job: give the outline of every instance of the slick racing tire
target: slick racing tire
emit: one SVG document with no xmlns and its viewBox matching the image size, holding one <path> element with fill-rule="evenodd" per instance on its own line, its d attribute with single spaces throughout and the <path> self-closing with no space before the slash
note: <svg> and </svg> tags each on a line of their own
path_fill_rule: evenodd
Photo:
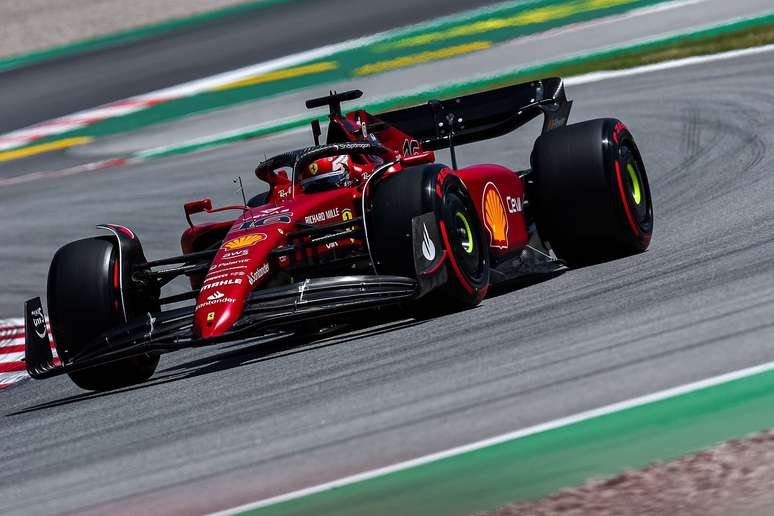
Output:
<svg viewBox="0 0 774 516">
<path fill-rule="evenodd" d="M 440 187 L 442 197 L 438 198 L 436 186 L 440 172 L 448 167 L 436 164 L 408 168 L 387 178 L 378 184 L 371 198 L 371 209 L 368 221 L 369 242 L 378 273 L 411 277 L 415 277 L 412 235 L 412 218 L 430 212 L 434 213 L 447 255 L 445 262 L 448 280 L 441 286 L 407 307 L 411 315 L 422 318 L 456 311 L 475 306 L 484 298 L 489 282 L 489 267 L 487 249 L 484 236 L 473 204 L 467 191 L 461 181 L 453 175 L 446 175 Z"/>
<path fill-rule="evenodd" d="M 63 360 L 71 359 L 102 333 L 123 322 L 121 310 L 121 295 L 116 276 L 118 272 L 116 248 L 111 239 L 97 237 L 72 242 L 60 248 L 54 257 L 49 271 L 47 295 L 51 327 L 58 355 Z M 154 373 L 159 360 L 159 355 L 146 354 L 67 374 L 74 383 L 83 389 L 101 391 L 127 386 L 145 381 Z"/>
<path fill-rule="evenodd" d="M 632 135 L 623 123 L 615 119 L 595 119 L 553 130 L 540 136 L 535 143 L 531 158 L 534 178 L 530 194 L 538 231 L 542 239 L 548 242 L 558 256 L 571 266 L 589 265 L 642 252 L 649 246 L 653 229 L 653 212 L 650 191 L 645 167 Z"/>
</svg>

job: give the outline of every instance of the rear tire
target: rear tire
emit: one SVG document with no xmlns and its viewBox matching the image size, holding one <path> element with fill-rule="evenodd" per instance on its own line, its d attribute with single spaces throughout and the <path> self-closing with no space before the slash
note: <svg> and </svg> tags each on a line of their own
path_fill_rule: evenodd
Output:
<svg viewBox="0 0 774 516">
<path fill-rule="evenodd" d="M 117 254 L 113 242 L 106 238 L 90 238 L 73 242 L 62 247 L 55 255 L 49 271 L 48 284 L 48 306 L 53 336 L 58 355 L 64 360 L 72 358 L 102 333 L 123 322 L 120 294 L 115 276 L 117 269 Z M 109 390 L 146 381 L 154 373 L 159 360 L 159 355 L 146 354 L 67 374 L 75 384 L 86 390 Z"/>
<path fill-rule="evenodd" d="M 632 135 L 622 122 L 614 119 L 596 119 L 556 129 L 540 136 L 535 143 L 532 155 L 534 179 L 530 194 L 538 230 L 542 239 L 548 241 L 558 256 L 572 266 L 582 266 L 643 252 L 650 243 L 653 227 L 653 214 L 650 191 L 645 167 Z"/>
</svg>

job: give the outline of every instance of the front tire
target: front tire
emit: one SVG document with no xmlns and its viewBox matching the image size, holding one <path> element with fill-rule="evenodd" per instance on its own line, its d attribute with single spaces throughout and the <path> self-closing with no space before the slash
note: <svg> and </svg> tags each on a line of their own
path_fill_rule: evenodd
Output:
<svg viewBox="0 0 774 516">
<path fill-rule="evenodd" d="M 71 359 L 102 333 L 123 322 L 120 293 L 117 278 L 118 257 L 113 242 L 107 238 L 89 238 L 67 244 L 57 251 L 50 267 L 48 281 L 48 306 L 53 336 L 58 355 L 64 360 Z M 146 354 L 67 374 L 82 389 L 101 391 L 127 386 L 145 381 L 154 373 L 159 360 L 159 355 Z"/>
<path fill-rule="evenodd" d="M 434 164 L 404 170 L 387 178 L 378 184 L 371 200 L 371 211 L 368 224 L 371 248 L 379 273 L 411 277 L 416 275 L 414 268 L 412 233 L 412 218 L 433 211 L 447 254 L 445 265 L 448 279 L 446 283 L 411 305 L 408 310 L 414 317 L 423 318 L 448 313 L 476 306 L 483 298 L 488 288 L 489 274 L 488 254 L 483 233 L 474 206 L 466 189 L 456 176 L 447 173 L 443 181 L 439 181 L 439 173 L 448 167 Z M 442 182 L 440 199 L 436 194 L 438 182 Z"/>
<path fill-rule="evenodd" d="M 644 164 L 633 137 L 624 124 L 615 119 L 596 119 L 553 130 L 540 136 L 535 143 L 532 155 L 534 182 L 530 192 L 538 230 L 543 240 L 548 241 L 558 256 L 572 266 L 588 265 L 643 252 L 649 245 L 653 229 L 653 213 L 650 190 Z"/>
</svg>

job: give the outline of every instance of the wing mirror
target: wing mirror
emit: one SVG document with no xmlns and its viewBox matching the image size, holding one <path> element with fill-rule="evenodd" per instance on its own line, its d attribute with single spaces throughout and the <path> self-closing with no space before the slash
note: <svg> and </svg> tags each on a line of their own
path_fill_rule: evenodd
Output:
<svg viewBox="0 0 774 516">
<path fill-rule="evenodd" d="M 193 227 L 191 219 L 191 215 L 202 212 L 212 210 L 212 203 L 211 199 L 208 198 L 189 202 L 184 205 L 185 215 L 186 213 L 186 219 L 190 226 Z"/>
</svg>

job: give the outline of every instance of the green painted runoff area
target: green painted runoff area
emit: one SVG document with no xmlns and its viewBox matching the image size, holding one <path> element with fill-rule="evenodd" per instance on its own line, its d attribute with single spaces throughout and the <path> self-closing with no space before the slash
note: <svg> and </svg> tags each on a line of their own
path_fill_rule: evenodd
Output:
<svg viewBox="0 0 774 516">
<path fill-rule="evenodd" d="M 375 102 L 353 103 L 346 107 L 351 110 L 364 109 L 374 114 L 404 106 L 420 104 L 431 99 L 448 98 L 529 80 L 557 75 L 565 76 L 566 70 L 572 75 L 590 70 L 604 69 L 612 61 L 638 55 L 648 55 L 676 48 L 689 48 L 695 44 L 700 45 L 711 40 L 774 24 L 774 14 L 762 16 L 687 33 L 655 39 L 648 42 L 625 46 L 503 73 L 490 77 L 459 82 L 455 84 L 429 88 Z M 155 158 L 183 154 L 304 126 L 315 119 L 323 120 L 321 116 L 311 114 L 291 120 L 257 125 L 241 131 L 232 131 L 227 134 L 139 152 L 133 157 L 141 159 Z"/>
<path fill-rule="evenodd" d="M 661 3 L 667 0 L 537 0 L 532 2 L 512 2 L 478 10 L 473 14 L 447 17 L 437 21 L 416 25 L 409 29 L 392 31 L 370 44 L 342 52 L 303 64 L 308 65 L 324 62 L 336 62 L 336 67 L 330 70 L 265 82 L 248 86 L 207 92 L 163 103 L 135 113 L 102 121 L 84 128 L 36 140 L 35 145 L 59 139 L 81 136 L 101 137 L 125 132 L 190 115 L 252 101 L 315 85 L 359 77 L 364 67 L 378 65 L 398 68 L 455 55 L 443 53 L 477 48 L 476 42 L 496 43 L 566 25 L 623 12 L 645 6 Z M 411 42 L 411 46 L 403 46 L 404 42 Z"/>
<path fill-rule="evenodd" d="M 669 460 L 732 438 L 736 438 L 774 426 L 774 372 L 771 371 L 536 434 L 346 486 L 243 513 L 258 516 L 330 515 L 343 516 L 367 515 L 371 516 L 408 515 L 440 516 L 465 515 L 484 510 L 491 510 L 512 502 L 542 497 L 564 487 L 579 485 L 591 477 L 615 475 L 628 468 L 639 467 L 657 460 Z"/>
</svg>

